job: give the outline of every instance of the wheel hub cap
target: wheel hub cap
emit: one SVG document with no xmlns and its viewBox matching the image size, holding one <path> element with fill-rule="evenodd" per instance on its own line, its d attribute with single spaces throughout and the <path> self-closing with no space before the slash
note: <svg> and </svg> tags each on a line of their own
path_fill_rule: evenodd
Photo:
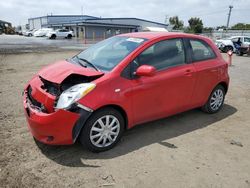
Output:
<svg viewBox="0 0 250 188">
<path fill-rule="evenodd" d="M 217 89 L 217 91 L 216 89 L 212 95 L 210 102 L 210 105 L 211 109 L 215 111 L 219 109 L 221 106 L 223 102 L 224 95 L 222 90 L 221 89 Z"/>
<path fill-rule="evenodd" d="M 106 147 L 110 145 L 115 142 L 120 131 L 120 124 L 118 120 L 115 116 L 111 115 L 105 115 L 97 120 L 93 125 L 90 132 L 90 139 L 92 144 L 97 147 Z"/>
</svg>

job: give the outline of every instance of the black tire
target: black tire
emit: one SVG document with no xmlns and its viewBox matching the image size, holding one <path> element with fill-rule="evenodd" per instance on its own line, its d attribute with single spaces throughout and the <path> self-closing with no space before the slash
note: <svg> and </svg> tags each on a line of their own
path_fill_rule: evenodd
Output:
<svg viewBox="0 0 250 188">
<path fill-rule="evenodd" d="M 27 35 L 30 37 L 33 35 L 30 33 Z"/>
<path fill-rule="evenodd" d="M 203 111 L 210 114 L 216 113 L 221 110 L 222 107 L 224 103 L 225 95 L 225 88 L 221 85 L 219 85 L 215 87 L 211 93 L 206 103 L 202 108 Z M 215 109 L 215 103 L 216 103 L 214 99 L 213 100 L 215 93 L 216 92 L 221 92 L 222 94 L 221 104 L 219 101 L 218 103 L 218 105 Z M 215 102 L 214 104 L 212 103 Z"/>
<path fill-rule="evenodd" d="M 243 54 L 238 48 L 235 53 L 236 53 L 237 56 L 242 56 Z"/>
<path fill-rule="evenodd" d="M 70 33 L 67 37 L 67 39 L 71 39 L 72 37 L 72 35 Z"/>
<path fill-rule="evenodd" d="M 56 39 L 56 35 L 54 34 L 52 34 L 50 38 L 51 39 Z"/>
<path fill-rule="evenodd" d="M 227 53 L 229 51 L 233 51 L 233 47 L 231 46 L 225 46 L 224 49 L 225 53 Z"/>
<path fill-rule="evenodd" d="M 239 56 L 243 56 L 245 54 L 243 52 L 239 51 L 237 51 L 237 55 Z"/>
<path fill-rule="evenodd" d="M 122 116 L 120 112 L 115 109 L 110 107 L 106 107 L 106 108 L 101 109 L 93 113 L 89 119 L 87 121 L 82 129 L 81 133 L 79 137 L 81 144 L 91 151 L 94 152 L 99 152 L 106 151 L 114 147 L 116 144 L 120 139 L 123 133 L 125 125 L 124 117 Z M 92 143 L 96 141 L 91 141 L 91 134 L 96 131 L 93 131 L 92 128 L 97 125 L 97 121 L 101 119 L 99 118 L 106 118 L 107 115 L 111 117 L 115 117 L 114 120 L 116 117 L 116 121 L 115 123 L 119 122 L 120 128 L 119 126 L 119 131 L 117 128 L 117 136 L 114 136 L 114 141 L 109 145 L 105 146 L 98 146 Z M 100 144 L 103 145 L 104 142 L 102 138 Z M 107 136 L 107 135 L 104 136 L 101 138 L 106 137 L 106 141 L 108 139 Z M 99 138 L 100 137 L 95 138 L 97 139 L 96 142 L 98 142 Z M 93 135 L 94 136 L 98 134 L 102 134 L 103 133 L 98 133 Z M 111 141 L 109 140 L 108 140 L 109 142 Z M 111 121 L 113 120 L 112 118 Z"/>
</svg>

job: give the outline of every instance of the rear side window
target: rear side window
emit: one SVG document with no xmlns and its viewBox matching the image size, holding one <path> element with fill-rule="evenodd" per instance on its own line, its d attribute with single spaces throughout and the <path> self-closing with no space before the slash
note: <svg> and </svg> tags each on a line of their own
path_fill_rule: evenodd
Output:
<svg viewBox="0 0 250 188">
<path fill-rule="evenodd" d="M 216 58 L 216 56 L 214 52 L 210 46 L 205 42 L 201 40 L 196 40 L 190 39 L 190 43 L 192 48 L 192 60 L 193 62 L 207 60 Z"/>
<path fill-rule="evenodd" d="M 249 42 L 250 44 L 250 38 L 246 37 L 245 36 L 244 42 Z"/>
<path fill-rule="evenodd" d="M 185 64 L 185 53 L 183 44 L 182 39 L 178 38 L 176 39 L 171 39 L 162 41 L 154 44 L 141 53 L 135 60 L 139 66 L 142 65 L 149 65 L 153 66 L 158 70 L 166 69 L 167 68 L 180 65 Z"/>
</svg>

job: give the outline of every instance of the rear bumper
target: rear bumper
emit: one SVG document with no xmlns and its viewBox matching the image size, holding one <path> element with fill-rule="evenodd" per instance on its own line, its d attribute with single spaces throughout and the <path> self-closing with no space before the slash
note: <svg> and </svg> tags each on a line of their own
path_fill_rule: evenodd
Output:
<svg viewBox="0 0 250 188">
<path fill-rule="evenodd" d="M 241 47 L 238 49 L 240 53 L 247 54 L 249 51 L 250 47 Z"/>
<path fill-rule="evenodd" d="M 28 123 L 28 127 L 33 136 L 39 141 L 46 144 L 55 145 L 66 145 L 73 144 L 75 139 L 74 137 L 73 139 L 73 131 L 74 127 L 77 122 L 78 119 L 80 119 L 80 114 L 67 111 L 63 110 L 59 110 L 52 113 L 45 113 L 41 112 L 36 109 L 32 108 L 28 101 L 27 100 L 27 95 L 28 94 L 24 93 L 23 100 L 23 104 L 26 118 Z"/>
</svg>

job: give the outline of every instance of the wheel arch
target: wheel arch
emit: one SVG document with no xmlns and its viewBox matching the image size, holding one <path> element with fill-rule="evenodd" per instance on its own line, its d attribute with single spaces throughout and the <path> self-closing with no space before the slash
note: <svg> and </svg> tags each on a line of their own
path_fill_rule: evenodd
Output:
<svg viewBox="0 0 250 188">
<path fill-rule="evenodd" d="M 227 48 L 232 48 L 233 52 L 235 50 L 234 46 L 230 44 L 226 44 L 228 45 L 225 45 L 224 50 Z"/>
<path fill-rule="evenodd" d="M 54 32 L 51 36 L 51 38 L 56 38 L 57 36 Z"/>
<path fill-rule="evenodd" d="M 73 142 L 75 142 L 78 138 L 83 127 L 86 122 L 91 116 L 94 112 L 101 110 L 105 108 L 113 108 L 119 112 L 120 112 L 123 118 L 124 118 L 125 126 L 125 130 L 128 129 L 128 119 L 126 111 L 120 106 L 119 105 L 111 104 L 109 105 L 105 105 L 98 108 L 92 112 L 91 113 L 84 110 L 82 112 L 79 120 L 77 121 L 72 130 L 72 134 Z"/>
<path fill-rule="evenodd" d="M 225 82 L 223 81 L 219 83 L 214 87 L 218 87 L 216 86 L 220 85 L 225 89 L 225 93 L 227 93 L 228 89 L 228 84 Z"/>
<path fill-rule="evenodd" d="M 206 103 L 208 100 L 213 91 L 217 86 L 221 85 L 225 90 L 225 95 L 227 93 L 228 89 L 228 83 L 224 81 L 222 81 L 220 82 L 213 87 L 208 95 L 208 97 L 207 95 L 205 99 L 207 100 L 204 100 L 203 105 L 206 104 Z"/>
<path fill-rule="evenodd" d="M 109 105 L 105 105 L 100 107 L 93 112 L 101 110 L 105 108 L 113 108 L 119 112 L 120 112 L 124 119 L 125 125 L 125 129 L 128 129 L 128 116 L 125 110 L 120 105 L 114 104 L 107 104 Z"/>
</svg>

